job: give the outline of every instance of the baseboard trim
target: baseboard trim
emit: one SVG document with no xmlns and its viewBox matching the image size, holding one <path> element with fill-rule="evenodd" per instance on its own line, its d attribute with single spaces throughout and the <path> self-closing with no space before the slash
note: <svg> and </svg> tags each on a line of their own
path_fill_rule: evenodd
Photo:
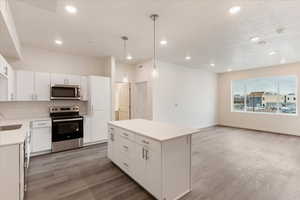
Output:
<svg viewBox="0 0 300 200">
<path fill-rule="evenodd" d="M 85 143 L 83 145 L 84 147 L 87 146 L 98 144 L 104 143 L 108 142 L 108 139 L 103 139 L 105 140 L 100 140 L 95 142 L 91 142 Z"/>
<path fill-rule="evenodd" d="M 220 127 L 224 127 L 233 128 L 242 129 L 252 131 L 261 132 L 280 135 L 287 136 L 289 136 L 300 137 L 300 135 L 298 135 L 287 133 L 277 132 L 264 130 L 251 128 L 247 128 L 236 126 L 225 125 L 221 124 L 217 124 L 216 126 Z"/>
</svg>

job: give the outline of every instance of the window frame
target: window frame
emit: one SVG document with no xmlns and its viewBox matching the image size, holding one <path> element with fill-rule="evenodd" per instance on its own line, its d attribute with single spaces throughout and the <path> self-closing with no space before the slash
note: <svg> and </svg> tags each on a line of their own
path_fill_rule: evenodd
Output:
<svg viewBox="0 0 300 200">
<path fill-rule="evenodd" d="M 231 80 L 231 94 L 230 92 L 231 99 L 230 97 L 231 101 L 230 103 L 231 105 L 231 112 L 234 113 L 256 114 L 265 115 L 275 115 L 281 116 L 279 115 L 288 116 L 293 116 L 297 117 L 298 115 L 298 76 L 294 74 L 292 75 L 277 75 L 271 76 L 257 77 L 253 77 L 241 79 L 237 79 Z M 291 77 L 295 78 L 296 82 L 295 94 L 296 102 L 295 101 L 296 107 L 296 112 L 294 113 L 283 113 L 279 112 L 279 106 L 277 106 L 277 110 L 275 113 L 269 112 L 257 112 L 249 111 L 245 110 L 247 109 L 247 84 L 244 84 L 244 97 L 245 95 L 244 102 L 244 111 L 236 110 L 234 108 L 234 104 L 233 85 L 234 81 L 245 80 L 258 79 L 258 78 L 262 79 L 267 78 L 274 78 L 276 77 Z M 278 87 L 279 83 L 278 80 L 276 83 L 277 91 L 278 93 L 279 91 Z"/>
</svg>

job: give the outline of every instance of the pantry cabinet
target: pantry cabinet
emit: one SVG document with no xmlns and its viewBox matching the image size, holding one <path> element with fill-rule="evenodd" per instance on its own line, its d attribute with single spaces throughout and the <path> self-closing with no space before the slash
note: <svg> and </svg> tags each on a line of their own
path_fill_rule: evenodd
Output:
<svg viewBox="0 0 300 200">
<path fill-rule="evenodd" d="M 84 144 L 86 145 L 96 143 L 106 142 L 108 138 L 108 133 L 107 124 L 111 119 L 111 101 L 110 78 L 106 77 L 96 76 L 88 76 L 88 96 L 89 94 L 88 103 L 88 115 L 85 117 L 89 127 L 89 131 L 85 133 Z"/>
</svg>

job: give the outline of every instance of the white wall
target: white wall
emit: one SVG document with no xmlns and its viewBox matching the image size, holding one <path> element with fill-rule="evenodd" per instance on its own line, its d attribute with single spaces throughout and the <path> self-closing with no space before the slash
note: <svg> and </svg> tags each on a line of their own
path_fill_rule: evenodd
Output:
<svg viewBox="0 0 300 200">
<path fill-rule="evenodd" d="M 142 82 L 146 82 L 147 84 L 147 88 L 145 100 L 146 107 L 145 110 L 145 118 L 151 120 L 153 119 L 153 79 L 151 73 L 152 75 L 152 60 L 148 60 L 150 61 L 146 61 L 135 66 L 135 75 L 134 82 L 137 83 Z M 135 107 L 135 97 L 136 89 L 134 83 L 132 87 L 133 99 L 132 97 L 133 103 L 132 107 L 133 113 L 133 118 L 136 118 L 135 113 L 136 108 Z"/>
<path fill-rule="evenodd" d="M 8 59 L 8 62 L 12 65 L 14 69 L 21 69 L 35 71 L 44 72 L 65 73 L 69 74 L 88 75 L 99 75 L 106 76 L 107 71 L 106 66 L 106 62 L 105 58 L 99 58 L 84 56 L 67 54 L 33 47 L 23 46 L 22 51 L 23 60 L 14 60 Z"/>
<path fill-rule="evenodd" d="M 87 107 L 86 102 L 74 101 L 63 101 L 39 102 L 33 101 L 35 102 L 0 102 L 0 112 L 4 117 L 6 119 L 21 119 L 34 118 L 45 117 L 49 117 L 49 106 L 75 105 L 79 105 L 80 107 L 80 113 L 84 115 L 87 111 L 86 110 Z M 1 120 L 1 115 L 0 118 Z"/>
<path fill-rule="evenodd" d="M 119 62 L 117 62 L 116 65 L 115 78 L 115 82 L 123 82 L 123 78 L 126 77 L 128 78 L 128 82 L 134 82 L 135 78 L 135 65 L 127 64 Z"/>
<path fill-rule="evenodd" d="M 218 121 L 220 125 L 223 125 L 237 127 L 253 129 L 265 131 L 276 132 L 285 134 L 300 135 L 300 117 L 298 116 L 277 115 L 257 113 L 243 113 L 231 112 L 231 81 L 234 80 L 262 77 L 274 76 L 289 75 L 296 75 L 298 78 L 298 89 L 300 86 L 300 63 L 296 64 L 290 64 L 257 69 L 249 70 L 227 73 L 219 74 L 218 79 L 218 85 L 219 103 L 218 114 L 219 118 Z M 299 93 L 298 91 L 297 103 L 299 111 Z"/>
<path fill-rule="evenodd" d="M 158 78 L 154 79 L 153 100 L 153 119 L 155 120 L 173 123 L 187 127 L 200 128 L 215 125 L 217 122 L 217 76 L 215 73 L 202 69 L 195 69 L 162 62 L 159 62 Z"/>
</svg>

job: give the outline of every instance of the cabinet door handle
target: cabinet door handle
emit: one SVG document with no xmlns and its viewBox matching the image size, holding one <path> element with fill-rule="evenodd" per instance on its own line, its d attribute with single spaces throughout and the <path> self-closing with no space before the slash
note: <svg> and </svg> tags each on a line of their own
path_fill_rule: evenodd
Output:
<svg viewBox="0 0 300 200">
<path fill-rule="evenodd" d="M 145 149 L 143 147 L 142 152 L 142 157 L 144 160 L 145 156 Z"/>
<path fill-rule="evenodd" d="M 127 167 L 128 167 L 128 164 L 124 162 L 123 161 L 123 165 Z"/>
<path fill-rule="evenodd" d="M 128 134 L 127 133 L 123 133 L 124 136 L 128 137 Z"/>
<path fill-rule="evenodd" d="M 148 160 L 149 158 L 149 151 L 147 150 L 145 150 L 146 154 L 145 152 L 145 159 Z"/>
<path fill-rule="evenodd" d="M 123 145 L 124 148 L 128 150 L 129 147 L 125 145 Z"/>
<path fill-rule="evenodd" d="M 114 135 L 115 134 L 111 133 L 111 141 L 114 141 Z"/>
<path fill-rule="evenodd" d="M 149 144 L 149 141 L 143 140 L 141 141 L 145 144 Z"/>
</svg>

